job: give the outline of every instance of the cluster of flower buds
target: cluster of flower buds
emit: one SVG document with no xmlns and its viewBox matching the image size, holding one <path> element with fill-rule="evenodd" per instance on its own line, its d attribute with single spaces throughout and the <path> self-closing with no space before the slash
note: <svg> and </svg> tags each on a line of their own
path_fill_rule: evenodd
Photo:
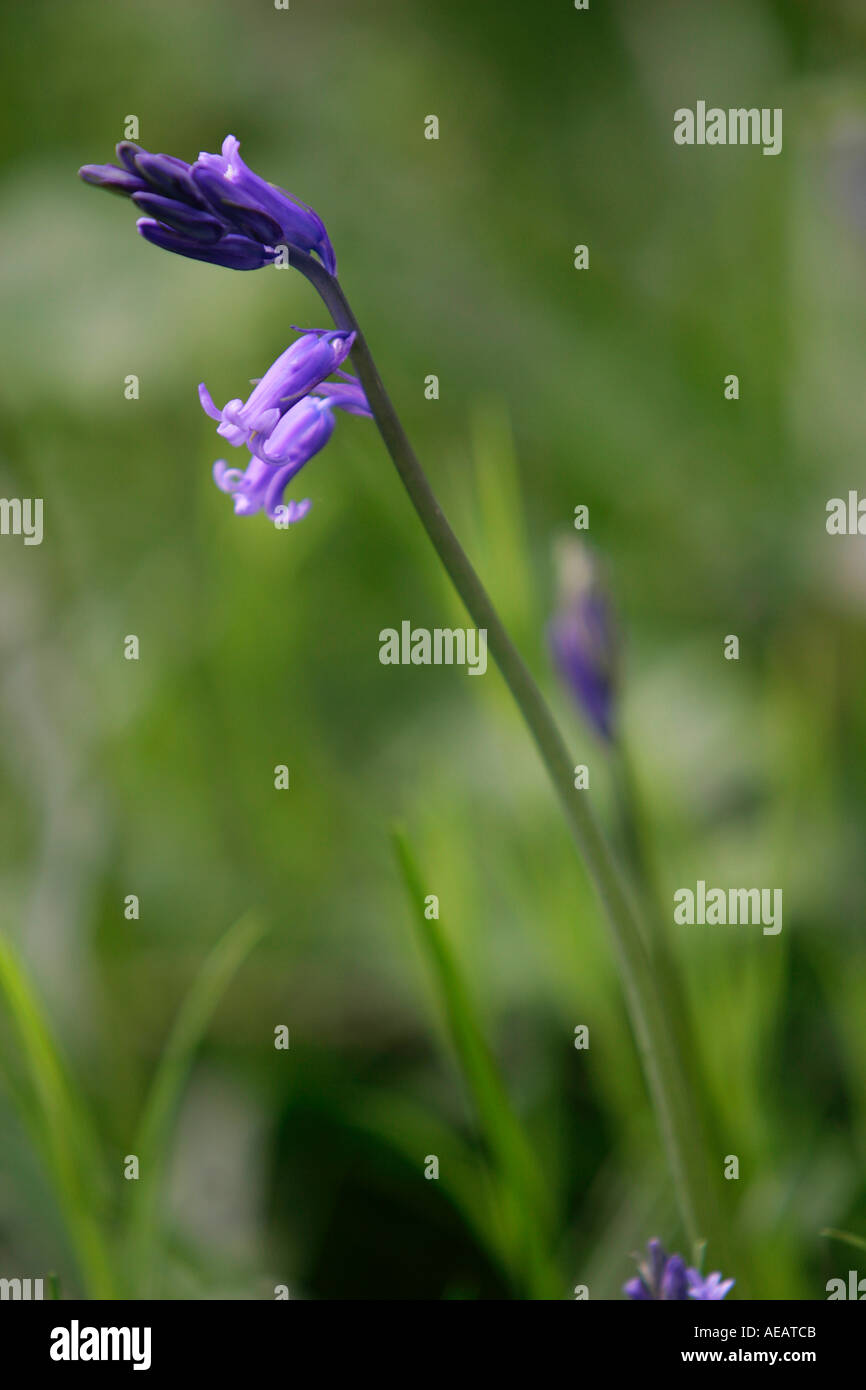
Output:
<svg viewBox="0 0 866 1390">
<path fill-rule="evenodd" d="M 735 1284 L 733 1279 L 723 1280 L 720 1273 L 714 1272 L 704 1277 L 695 1269 L 687 1266 L 680 1254 L 668 1255 L 657 1239 L 648 1241 L 648 1258 L 639 1264 L 639 1274 L 623 1286 L 623 1291 L 631 1300 L 676 1301 L 721 1301 Z"/>
<path fill-rule="evenodd" d="M 119 164 L 85 165 L 78 171 L 85 182 L 128 197 L 144 215 L 137 222 L 137 230 L 146 240 L 175 253 L 235 270 L 257 269 L 276 260 L 282 248 L 294 247 L 318 255 L 330 275 L 336 273 L 336 259 L 324 225 L 314 210 L 255 174 L 239 156 L 239 141 L 230 134 L 223 142 L 220 155 L 202 152 L 192 165 L 170 155 L 149 153 L 130 141 L 116 146 Z"/>
<path fill-rule="evenodd" d="M 236 515 L 249 515 L 262 511 L 273 521 L 286 525 L 302 519 L 311 508 L 310 500 L 282 502 L 285 489 L 304 465 L 326 445 L 333 431 L 335 406 L 355 415 L 371 415 L 360 383 L 340 368 L 351 349 L 355 334 L 341 331 L 310 330 L 297 339 L 255 384 L 247 400 L 233 399 L 219 410 L 203 382 L 199 388 L 200 401 L 207 415 L 218 423 L 217 433 L 234 447 L 246 447 L 251 456 L 245 469 L 229 467 L 225 460 L 218 460 L 213 469 L 216 485 L 233 497 Z M 341 380 L 329 383 L 325 378 L 335 372 Z"/>
</svg>

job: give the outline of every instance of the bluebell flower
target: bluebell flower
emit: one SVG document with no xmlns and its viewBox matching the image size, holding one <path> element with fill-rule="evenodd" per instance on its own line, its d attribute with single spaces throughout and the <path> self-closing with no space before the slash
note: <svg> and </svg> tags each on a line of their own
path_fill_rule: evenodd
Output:
<svg viewBox="0 0 866 1390">
<path fill-rule="evenodd" d="M 330 275 L 336 272 L 336 260 L 323 223 L 313 210 L 257 176 L 240 158 L 238 139 L 228 135 L 219 154 L 202 153 L 192 166 L 173 156 L 151 153 L 126 140 L 117 146 L 118 165 L 85 165 L 79 172 L 84 181 L 130 198 L 144 215 L 137 223 L 139 233 L 151 242 L 182 255 L 236 269 L 254 269 L 275 260 L 283 245 L 318 257 Z M 218 424 L 217 432 L 231 447 L 249 449 L 246 467 L 232 467 L 222 458 L 215 463 L 212 474 L 219 488 L 231 496 L 238 516 L 263 512 L 272 520 L 294 524 L 310 512 L 311 500 L 283 502 L 284 490 L 297 474 L 327 443 L 335 427 L 334 409 L 373 418 L 360 382 L 341 368 L 356 339 L 356 332 L 337 329 L 304 331 L 257 381 L 246 400 L 236 398 L 217 408 L 204 382 L 198 388 L 203 410 Z"/>
<path fill-rule="evenodd" d="M 639 1266 L 639 1274 L 623 1286 L 623 1291 L 631 1300 L 650 1301 L 722 1300 L 734 1285 L 734 1279 L 723 1280 L 720 1274 L 716 1272 L 704 1277 L 695 1269 L 687 1266 L 680 1254 L 668 1255 L 658 1239 L 648 1241 L 648 1256 Z"/>
<path fill-rule="evenodd" d="M 274 261 L 283 245 L 318 255 L 330 274 L 336 273 L 336 259 L 324 225 L 314 210 L 254 174 L 239 156 L 239 141 L 231 135 L 224 140 L 221 155 L 202 152 L 192 166 L 173 156 L 151 153 L 126 140 L 116 147 L 119 164 L 85 165 L 78 171 L 84 181 L 130 198 L 144 215 L 137 223 L 138 232 L 147 240 L 174 253 L 233 269 L 252 270 Z"/>
<path fill-rule="evenodd" d="M 309 511 L 312 504 L 310 499 L 284 502 L 283 495 L 285 488 L 303 464 L 298 462 L 277 467 L 252 456 L 246 469 L 230 468 L 224 460 L 218 460 L 213 466 L 213 477 L 218 487 L 233 497 L 235 515 L 252 515 L 262 511 L 273 521 L 281 519 L 291 524 L 302 519 Z"/>
<path fill-rule="evenodd" d="M 587 548 L 575 539 L 561 544 L 558 554 L 558 589 L 557 608 L 548 628 L 548 640 L 554 662 L 562 679 L 594 729 L 606 740 L 613 738 L 615 711 L 617 645 L 610 601 L 598 578 L 595 565 Z"/>
<path fill-rule="evenodd" d="M 335 374 L 343 379 L 338 382 L 322 381 L 311 394 L 328 398 L 333 405 L 351 414 L 373 418 L 366 396 L 358 379 L 343 371 L 339 371 Z"/>
<path fill-rule="evenodd" d="M 309 460 L 323 448 L 330 438 L 335 425 L 332 401 L 308 394 L 287 410 L 268 434 L 252 434 L 248 446 L 252 455 L 245 469 L 232 468 L 222 459 L 214 465 L 213 476 L 219 488 L 233 496 L 235 514 L 250 515 L 263 511 L 271 519 L 291 523 L 302 519 L 311 509 L 311 500 L 284 503 L 283 496 L 286 487 Z"/>
<path fill-rule="evenodd" d="M 311 501 L 283 503 L 283 491 L 305 464 L 327 444 L 335 427 L 335 407 L 353 414 L 372 416 L 359 381 L 339 367 L 351 350 L 356 334 L 339 330 L 309 330 L 296 340 L 256 382 L 247 401 L 231 400 L 221 410 L 216 407 L 204 383 L 199 386 L 199 398 L 205 412 L 218 423 L 217 433 L 234 447 L 246 446 L 251 456 L 245 468 L 230 467 L 223 458 L 214 465 L 213 476 L 219 488 L 233 497 L 235 513 L 248 516 L 263 511 L 271 520 L 298 521 L 310 511 Z M 341 379 L 336 383 L 323 379 L 334 370 Z"/>
<path fill-rule="evenodd" d="M 253 434 L 268 436 L 286 411 L 295 403 L 321 384 L 326 377 L 337 369 L 350 352 L 356 334 L 342 331 L 313 330 L 302 335 L 279 357 L 256 384 L 246 402 L 239 399 L 230 400 L 221 410 L 216 407 L 204 383 L 199 385 L 199 396 L 203 409 L 213 419 L 219 421 L 217 432 L 233 446 L 248 444 Z"/>
<path fill-rule="evenodd" d="M 323 448 L 330 438 L 335 425 L 331 401 L 310 395 L 303 398 L 290 408 L 267 435 L 256 435 L 251 438 L 249 446 L 252 453 L 265 463 L 282 465 L 296 463 L 298 469 Z"/>
</svg>

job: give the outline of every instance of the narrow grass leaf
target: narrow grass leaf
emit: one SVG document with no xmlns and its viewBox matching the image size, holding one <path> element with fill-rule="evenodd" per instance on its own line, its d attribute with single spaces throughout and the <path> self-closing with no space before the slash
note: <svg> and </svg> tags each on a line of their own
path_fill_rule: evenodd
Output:
<svg viewBox="0 0 866 1390">
<path fill-rule="evenodd" d="M 166 1164 L 173 1123 L 194 1057 L 220 1001 L 235 974 L 266 932 L 265 926 L 254 915 L 247 914 L 236 922 L 211 951 L 180 1008 L 150 1086 L 137 1133 L 134 1151 L 139 1159 L 139 1180 L 133 1185 L 128 1226 L 128 1253 L 131 1279 L 144 1296 L 151 1282 L 153 1258 L 157 1235 L 159 1191 Z"/>
<path fill-rule="evenodd" d="M 466 985 L 438 921 L 425 916 L 423 882 L 404 834 L 394 830 L 393 837 L 398 862 L 463 1076 L 478 1115 L 481 1133 L 493 1161 L 506 1228 L 513 1230 L 514 1265 L 511 1271 L 539 1297 L 559 1297 L 560 1283 L 546 1256 L 550 1225 L 549 1207 L 530 1146 L 513 1111 L 495 1061 L 487 1045 Z"/>
<path fill-rule="evenodd" d="M 97 1206 L 106 1186 L 102 1157 L 88 1117 L 84 1099 L 69 1078 L 43 1010 L 12 944 L 0 933 L 0 991 L 19 1038 L 30 1081 L 30 1094 L 24 1099 L 24 1116 L 45 1161 L 89 1297 L 106 1300 L 115 1296 L 115 1282 L 111 1258 Z"/>
</svg>

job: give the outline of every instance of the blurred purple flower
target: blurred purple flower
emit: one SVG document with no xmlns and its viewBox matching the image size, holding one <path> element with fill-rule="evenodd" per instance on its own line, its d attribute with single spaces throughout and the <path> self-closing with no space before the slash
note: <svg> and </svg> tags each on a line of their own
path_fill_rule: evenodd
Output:
<svg viewBox="0 0 866 1390">
<path fill-rule="evenodd" d="M 704 1278 L 695 1268 L 687 1267 L 680 1254 L 668 1255 L 657 1238 L 648 1242 L 648 1256 L 639 1266 L 639 1274 L 623 1286 L 623 1291 L 631 1300 L 648 1301 L 722 1300 L 734 1285 L 734 1279 L 723 1280 L 717 1271 Z"/>
<path fill-rule="evenodd" d="M 79 172 L 84 181 L 130 198 L 145 215 L 137 222 L 138 231 L 146 240 L 177 254 L 238 270 L 256 269 L 275 260 L 282 245 L 317 254 L 330 274 L 336 273 L 336 259 L 324 225 L 314 210 L 257 176 L 239 156 L 239 140 L 229 134 L 223 142 L 221 155 L 202 152 L 192 166 L 173 156 L 149 153 L 127 140 L 116 146 L 120 164 L 84 165 Z"/>
<path fill-rule="evenodd" d="M 734 1278 L 723 1280 L 720 1272 L 714 1272 L 703 1278 L 695 1269 L 688 1269 L 687 1274 L 689 1282 L 689 1297 L 694 1300 L 709 1301 L 721 1301 L 735 1284 Z"/>
<path fill-rule="evenodd" d="M 609 599 L 599 582 L 595 565 L 587 548 L 578 541 L 570 539 L 561 544 L 558 555 L 558 591 L 557 608 L 548 628 L 548 640 L 554 662 L 561 677 L 592 726 L 606 740 L 613 738 L 616 688 L 616 636 Z"/>
</svg>

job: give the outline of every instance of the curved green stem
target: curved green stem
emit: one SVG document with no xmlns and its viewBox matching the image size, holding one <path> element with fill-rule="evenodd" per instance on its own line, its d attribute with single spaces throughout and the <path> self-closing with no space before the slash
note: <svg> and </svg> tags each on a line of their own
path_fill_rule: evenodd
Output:
<svg viewBox="0 0 866 1390">
<path fill-rule="evenodd" d="M 569 828 L 605 907 L 619 964 L 630 1017 L 674 1181 L 685 1232 L 692 1244 L 710 1235 L 711 1219 L 706 1170 L 689 1089 L 641 933 L 639 920 L 622 875 L 583 791 L 574 791 L 573 761 L 537 684 L 510 639 L 488 595 L 439 505 L 389 398 L 367 344 L 340 284 L 312 257 L 294 249 L 290 251 L 291 264 L 301 270 L 319 292 L 337 327 L 356 333 L 352 356 L 371 411 L 393 462 L 420 519 L 456 589 L 477 627 L 487 631 L 487 644 L 535 742 L 562 805 Z"/>
</svg>

